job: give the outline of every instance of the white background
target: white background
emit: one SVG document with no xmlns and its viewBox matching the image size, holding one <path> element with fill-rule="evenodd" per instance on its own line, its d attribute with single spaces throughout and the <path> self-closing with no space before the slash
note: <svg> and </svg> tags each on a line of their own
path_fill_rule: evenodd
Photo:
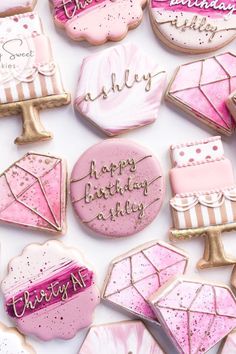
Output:
<svg viewBox="0 0 236 354">
<path fill-rule="evenodd" d="M 83 229 L 74 214 L 69 199 L 68 204 L 68 230 L 66 235 L 61 238 L 67 245 L 78 247 L 96 268 L 99 285 L 101 288 L 110 260 L 138 245 L 155 238 L 168 241 L 168 231 L 172 223 L 169 210 L 170 189 L 168 177 L 168 172 L 170 168 L 169 147 L 172 143 L 176 143 L 196 140 L 218 134 L 181 112 L 163 102 L 160 111 L 159 118 L 155 124 L 124 134 L 123 138 L 133 139 L 153 150 L 161 162 L 166 180 L 167 190 L 164 204 L 159 215 L 150 226 L 140 233 L 125 239 L 114 240 L 93 236 Z M 54 133 L 53 141 L 20 147 L 13 144 L 14 139 L 21 133 L 21 118 L 9 117 L 0 119 L 0 171 L 4 171 L 13 162 L 29 151 L 53 154 L 67 158 L 69 176 L 76 161 L 83 152 L 92 145 L 106 138 L 96 129 L 86 124 L 82 118 L 75 114 L 72 106 L 44 111 L 40 114 L 46 128 Z M 81 62 L 84 57 L 90 54 L 116 44 L 110 43 L 100 47 L 92 47 L 84 43 L 71 42 L 63 32 L 55 29 L 50 12 L 48 0 L 40 0 L 37 9 L 42 19 L 45 31 L 50 38 L 55 58 L 60 66 L 65 87 L 74 96 Z M 200 57 L 176 53 L 163 46 L 155 36 L 151 28 L 147 12 L 145 11 L 143 22 L 137 29 L 129 32 L 123 43 L 133 42 L 139 45 L 167 70 L 169 80 L 176 66 Z M 0 225 L 1 256 L 0 261 L 0 269 L 1 279 L 6 274 L 8 261 L 13 257 L 20 254 L 23 248 L 30 243 L 35 242 L 45 243 L 51 237 L 46 234 L 21 230 L 13 227 Z M 200 259 L 203 253 L 203 240 L 200 238 L 176 244 L 190 254 L 190 262 L 187 273 L 191 276 L 196 275 L 208 280 L 214 280 L 229 283 L 232 267 L 216 268 L 210 270 L 198 271 L 195 267 L 196 262 Z M 43 342 L 36 339 L 29 339 L 38 354 L 77 354 L 85 334 L 87 330 L 83 330 L 74 339 L 67 341 L 55 340 L 48 342 Z M 105 304 L 100 304 L 95 313 L 94 320 L 96 324 L 116 321 L 129 318 L 117 311 L 113 310 Z M 236 135 L 229 138 L 224 136 L 223 140 L 226 156 L 230 158 L 236 170 Z M 223 240 L 227 251 L 236 256 L 236 233 L 231 233 L 223 236 Z M 2 305 L 0 311 L 0 320 L 7 324 L 10 324 Z M 235 42 L 221 51 L 234 50 Z M 209 352 L 217 354 L 217 346 Z M 174 354 L 173 349 L 167 349 L 168 354 Z"/>
</svg>

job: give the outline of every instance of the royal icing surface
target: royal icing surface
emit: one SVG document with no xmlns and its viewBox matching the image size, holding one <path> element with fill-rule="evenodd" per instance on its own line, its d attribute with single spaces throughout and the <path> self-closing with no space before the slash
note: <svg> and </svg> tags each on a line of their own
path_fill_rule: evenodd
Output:
<svg viewBox="0 0 236 354">
<path fill-rule="evenodd" d="M 155 60 L 147 55 L 135 45 L 129 44 L 114 47 L 92 55 L 84 59 L 82 64 L 75 102 L 75 106 L 80 113 L 89 119 L 92 123 L 96 125 L 108 135 L 117 135 L 128 130 L 143 126 L 154 122 L 157 118 L 165 83 L 166 74 L 159 66 Z M 91 81 L 91 73 L 93 73 L 93 78 Z"/>
<path fill-rule="evenodd" d="M 0 6 L 0 16 L 5 16 L 15 14 L 22 12 L 25 12 L 32 11 L 35 5 L 37 0 L 11 0 L 9 1 L 1 1 Z"/>
<path fill-rule="evenodd" d="M 172 277 L 178 275 L 182 275 L 185 271 L 188 261 L 188 257 L 178 249 L 166 243 L 157 241 L 153 241 L 145 244 L 113 260 L 108 272 L 107 278 L 106 278 L 102 297 L 103 299 L 124 309 L 147 320 L 156 321 L 156 317 L 151 308 L 147 299 Z"/>
<path fill-rule="evenodd" d="M 177 229 L 194 228 L 213 225 L 218 225 L 235 222 L 236 218 L 236 188 L 234 175 L 231 161 L 224 157 L 224 152 L 222 143 L 220 137 L 214 137 L 193 143 L 189 143 L 171 147 L 171 152 L 173 167 L 170 172 L 170 180 L 173 193 L 173 197 L 170 202 L 172 210 L 174 225 Z"/>
<path fill-rule="evenodd" d="M 84 153 L 76 163 L 71 176 L 71 199 L 76 213 L 79 217 L 83 224 L 100 234 L 113 237 L 128 236 L 140 231 L 150 223 L 157 215 L 163 202 L 165 185 L 160 165 L 158 161 L 151 152 L 133 142 L 119 139 L 111 139 L 95 145 Z"/>
<path fill-rule="evenodd" d="M 36 354 L 36 353 L 32 347 L 26 343 L 24 338 L 19 332 L 12 328 L 7 327 L 4 325 L 0 323 L 0 353 L 5 354 Z"/>
<path fill-rule="evenodd" d="M 25 248 L 22 254 L 11 261 L 9 265 L 9 270 L 8 274 L 2 283 L 2 289 L 5 299 L 5 307 L 8 314 L 14 321 L 22 333 L 27 334 L 35 335 L 44 340 L 49 340 L 55 338 L 59 338 L 68 339 L 73 337 L 79 329 L 89 326 L 92 321 L 92 315 L 95 308 L 99 302 L 99 292 L 95 284 L 95 274 L 85 262 L 81 255 L 77 250 L 65 247 L 60 241 L 50 241 L 42 245 L 33 244 Z"/>
<path fill-rule="evenodd" d="M 78 354 L 128 354 L 132 354 L 130 353 L 139 354 L 164 354 L 158 343 L 154 339 L 141 321 L 129 321 L 125 322 L 115 323 L 96 326 L 91 327 L 83 344 Z"/>
<path fill-rule="evenodd" d="M 19 15 L 0 20 L 1 29 L 0 42 L 0 104 L 26 100 L 56 94 L 60 94 L 64 92 L 57 68 L 52 56 L 50 44 L 48 38 L 42 34 L 42 30 L 40 21 L 37 15 L 33 13 Z"/>
<path fill-rule="evenodd" d="M 233 133 L 235 129 L 235 122 L 232 117 L 226 106 L 226 101 L 231 93 L 236 90 L 236 56 L 231 53 L 224 53 L 213 57 L 185 64 L 179 67 L 169 87 L 167 94 L 167 99 L 184 110 L 188 112 L 196 118 L 209 126 L 222 133 L 229 135 Z"/>
<path fill-rule="evenodd" d="M 65 163 L 62 159 L 48 155 L 42 155 L 34 153 L 29 153 L 19 160 L 11 166 L 0 175 L 0 221 L 22 227 L 36 229 L 42 231 L 47 231 L 55 233 L 63 233 L 66 228 L 65 214 L 66 212 L 66 168 Z"/>
<path fill-rule="evenodd" d="M 235 91 L 232 93 L 231 94 L 226 101 L 227 108 L 228 108 L 234 119 L 235 121 L 236 119 L 236 91 Z"/>
<path fill-rule="evenodd" d="M 225 341 L 225 343 L 222 349 L 221 354 L 232 354 L 236 353 L 236 331 L 234 330 L 228 335 Z"/>
<path fill-rule="evenodd" d="M 180 278 L 172 281 L 165 287 L 161 289 L 155 294 L 151 296 L 150 301 L 153 309 L 161 323 L 166 330 L 180 354 L 186 354 L 205 353 L 235 328 L 236 324 L 236 300 L 233 294 L 229 288 L 223 285 L 218 285 L 200 281 L 195 281 L 184 278 Z"/>
<path fill-rule="evenodd" d="M 151 20 L 154 30 L 160 39 L 176 49 L 181 51 L 198 52 L 209 52 L 224 46 L 236 36 L 236 26 L 235 22 L 236 16 L 236 5 L 234 1 L 230 0 L 164 0 L 150 0 L 150 12 Z"/>
<path fill-rule="evenodd" d="M 128 30 L 134 28 L 142 21 L 143 11 L 142 9 L 147 0 L 72 0 L 68 1 L 64 0 L 50 0 L 53 7 L 54 17 L 56 24 L 62 27 L 64 27 L 68 36 L 75 40 L 86 40 L 93 44 L 101 44 L 109 40 L 117 41 L 121 39 L 126 35 Z"/>
</svg>

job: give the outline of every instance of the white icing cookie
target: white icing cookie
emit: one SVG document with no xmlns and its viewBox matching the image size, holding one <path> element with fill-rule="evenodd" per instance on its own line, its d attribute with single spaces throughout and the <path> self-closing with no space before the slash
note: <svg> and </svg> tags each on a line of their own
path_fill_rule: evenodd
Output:
<svg viewBox="0 0 236 354">
<path fill-rule="evenodd" d="M 16 329 L 7 327 L 1 323 L 0 324 L 0 353 L 3 354 L 36 354 L 36 353 L 32 347 L 26 343 L 24 336 L 21 335 Z"/>
<path fill-rule="evenodd" d="M 165 44 L 179 51 L 193 53 L 202 53 L 216 50 L 226 45 L 236 37 L 236 2 L 229 0 L 153 0 L 149 0 L 149 6 L 151 22 L 155 33 Z"/>
<path fill-rule="evenodd" d="M 33 10 L 36 4 L 37 0 L 2 0 L 0 3 L 0 17 L 10 16 L 10 15 L 22 13 L 27 12 L 29 12 Z"/>
<path fill-rule="evenodd" d="M 166 73 L 160 67 L 155 59 L 147 55 L 135 45 L 130 44 L 126 45 L 121 45 L 108 49 L 85 58 L 82 65 L 75 102 L 76 109 L 84 116 L 108 135 L 113 136 L 120 134 L 126 131 L 152 123 L 156 120 L 165 84 Z"/>
</svg>

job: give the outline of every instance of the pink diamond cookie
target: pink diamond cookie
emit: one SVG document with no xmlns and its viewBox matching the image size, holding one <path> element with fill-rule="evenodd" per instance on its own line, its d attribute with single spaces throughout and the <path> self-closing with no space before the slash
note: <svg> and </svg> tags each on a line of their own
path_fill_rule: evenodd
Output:
<svg viewBox="0 0 236 354">
<path fill-rule="evenodd" d="M 227 52 L 210 58 L 188 63 L 179 67 L 169 86 L 166 98 L 184 111 L 191 114 L 197 119 L 216 130 L 224 134 L 229 135 L 233 133 L 235 129 L 235 122 L 226 105 L 226 101 L 231 93 L 236 90 L 236 56 L 232 53 Z"/>
<path fill-rule="evenodd" d="M 0 17 L 8 16 L 16 14 L 28 12 L 33 10 L 36 4 L 37 0 L 8 0 L 4 1 L 1 1 L 0 4 Z"/>
<path fill-rule="evenodd" d="M 141 321 L 126 321 L 117 323 L 105 324 L 91 327 L 78 354 L 148 354 L 164 354 L 162 349 Z"/>
<path fill-rule="evenodd" d="M 182 275 L 185 271 L 188 261 L 188 256 L 178 249 L 164 242 L 158 241 L 152 241 L 136 248 L 125 254 L 113 260 L 106 279 L 102 296 L 103 299 L 145 319 L 156 321 L 156 317 L 151 308 L 147 299 L 172 277 L 178 275 Z"/>
<path fill-rule="evenodd" d="M 150 297 L 149 301 L 155 313 L 166 331 L 181 354 L 194 354 L 199 353 L 203 354 L 207 352 L 217 343 L 230 333 L 236 326 L 236 299 L 231 290 L 223 284 L 219 285 L 199 280 L 191 280 L 184 277 L 178 278 L 171 281 Z"/>
<path fill-rule="evenodd" d="M 21 159 L 16 162 L 0 175 L 0 222 L 12 224 L 22 227 L 55 233 L 64 233 L 66 229 L 65 213 L 66 211 L 66 166 L 64 161 L 60 158 L 48 155 L 43 155 L 35 153 L 28 153 Z"/>
<path fill-rule="evenodd" d="M 86 119 L 99 128 L 109 136 L 114 136 L 139 127 L 153 123 L 157 119 L 165 84 L 166 74 L 158 64 L 156 59 L 148 55 L 142 50 L 134 44 L 127 44 L 110 48 L 95 54 L 91 55 L 84 59 L 81 67 L 75 103 L 76 108 Z M 91 72 L 93 72 L 93 80 L 91 80 Z"/>
<path fill-rule="evenodd" d="M 142 20 L 143 14 L 143 8 L 145 7 L 147 0 L 82 0 L 50 0 L 53 10 L 54 21 L 59 27 L 64 28 L 68 36 L 74 40 L 78 41 L 85 40 L 94 45 L 99 45 L 104 43 L 109 40 L 112 41 L 119 41 L 125 37 L 129 29 L 132 29 L 138 26 Z"/>
</svg>

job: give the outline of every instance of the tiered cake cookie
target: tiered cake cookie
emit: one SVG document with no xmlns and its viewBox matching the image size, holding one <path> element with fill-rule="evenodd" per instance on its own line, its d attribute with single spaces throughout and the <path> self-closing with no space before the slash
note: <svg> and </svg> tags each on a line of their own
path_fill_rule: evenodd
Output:
<svg viewBox="0 0 236 354">
<path fill-rule="evenodd" d="M 203 59 L 193 62 L 187 63 L 179 67 L 177 71 L 169 85 L 166 96 L 167 100 L 173 103 L 181 109 L 207 125 L 223 134 L 229 135 L 233 133 L 235 129 L 235 122 L 227 108 L 226 101 L 231 93 L 236 90 L 236 56 L 232 53 L 223 53 L 207 59 Z"/>
<path fill-rule="evenodd" d="M 184 277 L 172 280 L 161 288 L 158 292 L 152 295 L 149 301 L 155 313 L 175 346 L 180 354 L 195 354 L 199 353 L 204 354 L 207 352 L 216 344 L 231 332 L 236 326 L 236 299 L 231 290 L 223 284 L 216 284 L 199 280 L 191 280 Z M 227 354 L 233 354 L 233 352 L 227 352 Z"/>
<path fill-rule="evenodd" d="M 2 289 L 5 299 L 5 307 L 8 314 L 14 321 L 19 330 L 23 333 L 37 336 L 43 340 L 49 340 L 55 338 L 69 339 L 75 336 L 76 332 L 81 329 L 90 325 L 92 321 L 92 317 L 95 307 L 98 305 L 100 296 L 97 286 L 94 272 L 87 264 L 80 252 L 77 249 L 65 247 L 60 241 L 50 241 L 42 245 L 38 244 L 31 244 L 24 249 L 21 255 L 13 259 L 9 264 L 8 273 L 2 283 Z"/>
<path fill-rule="evenodd" d="M 52 137 L 51 133 L 47 132 L 41 124 L 38 113 L 39 109 L 48 108 L 68 104 L 70 100 L 69 96 L 64 90 L 61 80 L 58 68 L 53 58 L 48 37 L 43 34 L 41 22 L 37 14 L 33 12 L 0 19 L 0 25 L 1 29 L 0 38 L 0 56 L 1 60 L 0 69 L 0 116 L 6 116 L 16 114 L 21 114 L 23 121 L 23 131 L 22 136 L 18 137 L 15 142 L 21 144 L 49 139 Z"/>
<path fill-rule="evenodd" d="M 231 161 L 224 157 L 224 152 L 220 137 L 214 137 L 205 140 L 172 146 L 171 147 L 171 156 L 173 167 L 170 172 L 170 180 L 173 193 L 173 197 L 170 202 L 175 230 L 171 230 L 172 239 L 177 239 L 190 238 L 194 236 L 206 235 L 206 247 L 204 255 L 204 259 L 199 262 L 199 267 L 204 267 L 217 266 L 235 263 L 236 259 L 231 259 L 225 256 L 221 239 L 221 232 L 228 231 L 236 229 L 236 186 Z"/>
<path fill-rule="evenodd" d="M 157 63 L 156 59 L 149 56 L 137 46 L 132 44 L 120 45 L 92 55 L 84 59 L 81 69 L 80 74 L 75 102 L 76 109 L 84 116 L 108 135 L 114 136 L 129 130 L 153 123 L 157 118 L 165 83 L 166 74 Z M 91 81 L 91 73 L 93 73 L 93 78 Z"/>
<path fill-rule="evenodd" d="M 32 347 L 27 343 L 26 342 L 24 336 L 21 335 L 16 329 L 7 327 L 1 323 L 0 324 L 0 353 L 3 354 L 36 354 L 36 353 Z"/>
<path fill-rule="evenodd" d="M 125 321 L 127 322 L 122 322 L 100 325 L 91 327 L 80 350 L 78 354 L 148 354 L 164 354 L 163 350 L 152 336 L 145 326 L 141 321 Z"/>
<path fill-rule="evenodd" d="M 103 291 L 102 298 L 109 303 L 116 305 L 120 308 L 125 310 L 136 316 L 142 317 L 146 320 L 157 321 L 156 317 L 149 305 L 148 298 L 154 293 L 173 276 L 182 275 L 185 271 L 188 261 L 188 256 L 180 250 L 164 242 L 158 241 L 153 241 L 144 244 L 113 260 L 109 268 Z"/>
<path fill-rule="evenodd" d="M 46 232 L 45 231 L 57 234 L 64 233 L 66 229 L 66 188 L 67 180 L 66 165 L 64 161 L 60 158 L 49 155 L 45 155 L 33 153 L 27 153 L 24 157 L 17 161 L 0 175 L 0 222 L 6 223 L 29 229 L 33 229 Z"/>
<path fill-rule="evenodd" d="M 1 1 L 0 4 L 0 17 L 3 17 L 12 15 L 12 14 L 29 12 L 33 10 L 36 4 L 37 0 L 11 0 L 9 1 Z"/>
<path fill-rule="evenodd" d="M 236 6 L 234 1 L 222 0 L 198 0 L 149 0 L 150 17 L 154 32 L 164 43 L 170 47 L 179 51 L 190 53 L 202 53 L 216 50 L 226 45 L 236 37 Z"/>
<path fill-rule="evenodd" d="M 143 9 L 146 4 L 147 0 L 68 0 L 50 0 L 53 8 L 53 14 L 55 23 L 60 27 L 64 28 L 68 36 L 74 40 L 80 41 L 85 40 L 95 45 L 102 44 L 109 40 L 114 41 L 119 41 L 125 37 L 129 29 L 133 29 L 139 25 L 143 16 Z"/>
</svg>

